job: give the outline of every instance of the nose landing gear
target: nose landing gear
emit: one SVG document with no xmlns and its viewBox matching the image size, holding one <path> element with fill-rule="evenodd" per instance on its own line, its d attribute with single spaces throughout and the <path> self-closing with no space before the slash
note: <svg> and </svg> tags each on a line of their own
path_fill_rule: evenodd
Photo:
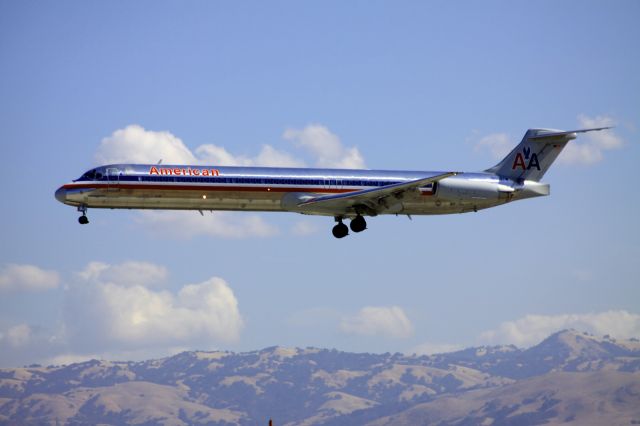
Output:
<svg viewBox="0 0 640 426">
<path fill-rule="evenodd" d="M 88 217 L 86 215 L 87 210 L 87 206 L 85 205 L 81 205 L 79 206 L 78 206 L 77 210 L 82 213 L 82 214 L 83 215 L 78 218 L 78 222 L 83 225 L 89 223 Z"/>
</svg>

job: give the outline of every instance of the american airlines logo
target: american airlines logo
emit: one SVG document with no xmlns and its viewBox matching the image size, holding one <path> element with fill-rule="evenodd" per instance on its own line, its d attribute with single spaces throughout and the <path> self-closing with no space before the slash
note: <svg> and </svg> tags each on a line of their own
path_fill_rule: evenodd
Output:
<svg viewBox="0 0 640 426">
<path fill-rule="evenodd" d="M 219 176 L 220 173 L 218 169 L 209 169 L 181 168 L 183 167 L 177 168 L 158 167 L 152 166 L 149 171 L 149 175 L 166 175 L 189 176 Z"/>
<path fill-rule="evenodd" d="M 523 170 L 529 170 L 532 168 L 540 169 L 538 158 L 536 153 L 531 153 L 531 147 L 523 147 L 522 153 L 518 152 L 515 157 L 512 167 L 512 171 L 520 168 Z"/>
</svg>

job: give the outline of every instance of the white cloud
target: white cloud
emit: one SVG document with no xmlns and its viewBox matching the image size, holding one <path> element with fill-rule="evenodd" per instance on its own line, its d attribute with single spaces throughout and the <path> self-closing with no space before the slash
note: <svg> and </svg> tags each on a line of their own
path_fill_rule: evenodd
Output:
<svg viewBox="0 0 640 426">
<path fill-rule="evenodd" d="M 156 347 L 171 347 L 197 343 L 209 347 L 214 340 L 228 342 L 238 339 L 243 323 L 234 293 L 222 278 L 213 277 L 199 284 L 188 284 L 175 293 L 165 290 L 154 290 L 148 287 L 150 280 L 140 275 L 122 273 L 128 269 L 136 270 L 136 261 L 104 268 L 102 263 L 94 262 L 77 275 L 79 281 L 71 286 L 66 293 L 65 326 L 62 335 L 78 352 L 99 353 L 107 349 L 111 352 Z M 150 269 L 163 270 L 159 265 L 147 265 Z M 98 269 L 98 273 L 86 273 Z"/>
<path fill-rule="evenodd" d="M 365 168 L 364 160 L 358 149 L 355 146 L 350 148 L 343 146 L 338 136 L 331 132 L 327 127 L 317 124 L 311 124 L 300 130 L 291 128 L 285 131 L 283 135 L 284 139 L 292 141 L 297 145 L 304 148 L 316 158 L 316 166 L 320 167 L 335 168 L 360 169 Z"/>
<path fill-rule="evenodd" d="M 302 160 L 294 158 L 291 154 L 276 149 L 269 145 L 264 145 L 258 156 L 248 165 L 261 166 L 295 167 L 306 167 L 305 162 Z"/>
<path fill-rule="evenodd" d="M 228 152 L 224 147 L 221 147 L 211 144 L 200 145 L 196 150 L 198 157 L 198 162 L 202 164 L 209 164 L 229 166 L 262 166 L 285 167 L 305 167 L 304 161 L 295 158 L 290 154 L 276 149 L 269 145 L 264 145 L 257 157 L 236 156 Z"/>
<path fill-rule="evenodd" d="M 483 332 L 480 336 L 481 343 L 492 344 L 512 344 L 523 347 L 535 345 L 553 333 L 565 329 L 572 328 L 581 331 L 585 331 L 597 335 L 610 335 L 617 338 L 628 338 L 640 336 L 640 315 L 621 310 L 616 311 L 612 310 L 606 312 L 583 314 L 537 315 L 527 315 L 517 320 L 504 322 L 496 329 Z"/>
<path fill-rule="evenodd" d="M 605 151 L 617 149 L 623 147 L 623 142 L 613 129 L 603 130 L 604 131 L 590 132 L 582 135 L 577 139 L 569 143 L 565 148 L 559 157 L 559 161 L 566 164 L 579 164 L 588 165 L 593 164 L 602 160 Z M 581 114 L 578 118 L 580 128 L 592 128 L 613 126 L 616 124 L 613 118 L 606 116 L 589 117 Z"/>
<path fill-rule="evenodd" d="M 65 283 L 62 303 L 59 307 L 61 316 L 44 326 L 21 324 L 0 331 L 0 365 L 12 366 L 35 362 L 64 363 L 91 358 L 140 359 L 165 355 L 179 348 L 211 349 L 238 340 L 244 325 L 237 298 L 229 285 L 221 278 L 213 277 L 198 283 L 177 287 L 168 282 L 164 288 L 153 287 L 167 280 L 168 272 L 163 266 L 145 262 L 128 261 L 112 265 L 102 262 L 91 262 Z"/>
<path fill-rule="evenodd" d="M 90 262 L 84 270 L 78 273 L 79 277 L 88 282 L 114 282 L 123 285 L 156 286 L 163 283 L 166 280 L 168 273 L 165 267 L 146 262 L 132 261 L 128 261 L 117 265 L 111 265 L 100 262 Z"/>
<path fill-rule="evenodd" d="M 57 288 L 59 283 L 59 274 L 55 271 L 45 270 L 33 265 L 23 264 L 8 264 L 0 272 L 0 291 L 39 291 Z"/>
<path fill-rule="evenodd" d="M 424 343 L 415 347 L 411 352 L 420 355 L 427 355 L 440 354 L 452 352 L 457 351 L 463 349 L 463 346 L 458 344 L 438 343 Z"/>
<path fill-rule="evenodd" d="M 488 151 L 493 159 L 503 159 L 510 151 L 514 145 L 514 141 L 505 133 L 494 133 L 482 137 L 475 145 L 474 149 L 476 152 L 481 151 Z"/>
<path fill-rule="evenodd" d="M 403 310 L 403 309 L 397 306 L 385 307 L 375 307 L 369 306 L 361 309 L 356 315 L 343 318 L 340 324 L 340 329 L 347 334 L 357 334 L 369 336 L 382 336 L 398 338 L 403 338 L 410 337 L 413 333 L 413 326 Z"/>
<path fill-rule="evenodd" d="M 227 284 L 221 278 L 213 278 L 203 283 L 184 286 L 176 295 L 166 291 L 156 292 L 141 286 L 129 287 L 112 284 L 100 285 L 98 296 L 93 302 L 101 308 L 103 313 L 107 313 L 108 322 L 102 323 L 105 338 L 134 345 L 160 343 L 179 342 L 192 340 L 195 336 L 217 338 L 227 341 L 237 339 L 242 322 L 237 307 L 237 301 Z"/>
<path fill-rule="evenodd" d="M 197 160 L 192 153 L 181 140 L 169 132 L 163 131 L 149 131 L 138 125 L 130 125 L 125 128 L 117 130 L 110 136 L 103 139 L 95 155 L 95 159 L 99 164 L 122 163 L 149 163 L 154 164 L 161 160 L 166 164 L 196 164 Z"/>
<path fill-rule="evenodd" d="M 175 238 L 191 238 L 197 236 L 205 236 L 229 238 L 269 237 L 278 234 L 278 229 L 265 221 L 262 217 L 254 214 L 240 213 L 233 213 L 216 211 L 212 213 L 205 212 L 203 217 L 198 212 L 188 211 L 144 211 L 140 213 L 138 222 L 157 234 L 163 234 Z"/>
<path fill-rule="evenodd" d="M 199 145 L 193 153 L 178 137 L 167 131 L 155 131 L 147 130 L 138 125 L 130 125 L 122 129 L 117 130 L 110 136 L 103 139 L 94 157 L 99 164 L 120 163 L 141 163 L 154 164 L 161 160 L 165 164 L 206 164 L 220 166 L 263 166 L 296 167 L 304 166 L 304 162 L 287 153 L 276 149 L 269 145 L 264 145 L 258 155 L 254 157 L 232 154 L 223 147 L 212 144 Z"/>
</svg>

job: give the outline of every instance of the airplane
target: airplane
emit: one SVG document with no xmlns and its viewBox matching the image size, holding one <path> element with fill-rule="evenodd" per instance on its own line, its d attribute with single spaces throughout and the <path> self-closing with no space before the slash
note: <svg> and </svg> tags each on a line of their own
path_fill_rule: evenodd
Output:
<svg viewBox="0 0 640 426">
<path fill-rule="evenodd" d="M 81 214 L 78 220 L 80 224 L 88 224 L 87 209 L 92 208 L 195 210 L 203 214 L 203 210 L 282 212 L 292 212 L 310 215 L 332 216 L 337 223 L 332 230 L 334 237 L 343 238 L 351 232 L 358 233 L 368 228 L 365 217 L 389 214 L 413 216 L 473 212 L 518 200 L 549 195 L 550 185 L 539 182 L 567 143 L 581 133 L 605 130 L 611 127 L 594 128 L 566 131 L 550 129 L 529 129 L 519 144 L 498 164 L 481 172 L 429 171 L 411 171 L 215 166 L 150 164 L 111 164 L 90 169 L 79 178 L 60 187 L 55 193 L 55 198 L 62 203 L 76 207 Z M 349 227 L 342 221 L 346 219 L 350 220 Z"/>
</svg>

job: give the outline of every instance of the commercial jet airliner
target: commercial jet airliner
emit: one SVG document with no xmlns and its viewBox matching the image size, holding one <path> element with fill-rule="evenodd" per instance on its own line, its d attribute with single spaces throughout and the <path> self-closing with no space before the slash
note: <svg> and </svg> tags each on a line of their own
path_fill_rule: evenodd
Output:
<svg viewBox="0 0 640 426">
<path fill-rule="evenodd" d="M 522 199 L 550 195 L 549 185 L 539 182 L 567 143 L 580 133 L 603 130 L 609 127 L 567 131 L 544 129 L 528 129 L 520 143 L 497 165 L 481 172 L 431 171 L 398 171 L 297 168 L 203 166 L 198 165 L 126 164 L 105 165 L 91 169 L 75 180 L 60 187 L 55 193 L 56 200 L 78 208 L 80 225 L 89 223 L 86 213 L 88 208 L 158 209 L 203 210 L 262 211 L 293 212 L 303 214 L 333 216 L 337 223 L 331 231 L 336 238 L 344 238 L 351 231 L 358 233 L 368 228 L 364 217 L 384 214 L 425 215 L 473 212 Z M 350 219 L 349 227 L 342 222 Z"/>
</svg>

